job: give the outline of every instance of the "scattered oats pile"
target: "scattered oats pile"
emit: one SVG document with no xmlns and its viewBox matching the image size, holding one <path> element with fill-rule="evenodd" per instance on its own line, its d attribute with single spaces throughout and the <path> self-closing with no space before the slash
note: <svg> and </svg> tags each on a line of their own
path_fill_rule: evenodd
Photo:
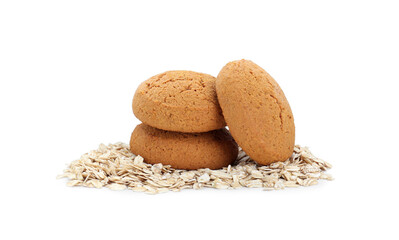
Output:
<svg viewBox="0 0 399 240">
<path fill-rule="evenodd" d="M 306 147 L 296 146 L 292 157 L 284 162 L 279 162 L 266 166 L 260 166 L 253 161 L 240 149 L 236 162 L 232 165 L 219 170 L 202 169 L 196 170 L 180 170 L 174 169 L 167 165 L 157 164 L 147 164 L 141 156 L 137 156 L 130 152 L 129 146 L 123 143 L 118 143 L 107 145 L 101 144 L 98 149 L 82 155 L 80 159 L 73 161 L 65 171 L 57 178 L 69 178 L 67 186 L 107 187 L 113 190 L 123 190 L 127 188 L 133 190 L 153 194 L 171 191 L 179 191 L 183 189 L 200 189 L 204 187 L 222 189 L 232 189 L 244 187 L 255 188 L 263 188 L 264 190 L 283 189 L 287 187 L 309 186 L 317 184 L 320 179 L 329 180 L 333 179 L 331 175 L 324 173 L 327 169 L 332 168 L 330 164 L 314 156 Z"/>
</svg>

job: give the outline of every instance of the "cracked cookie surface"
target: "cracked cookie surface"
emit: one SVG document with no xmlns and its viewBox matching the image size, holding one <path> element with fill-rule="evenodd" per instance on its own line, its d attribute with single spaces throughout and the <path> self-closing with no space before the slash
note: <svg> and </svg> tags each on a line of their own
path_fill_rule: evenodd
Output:
<svg viewBox="0 0 399 240">
<path fill-rule="evenodd" d="M 133 101 L 133 111 L 136 117 L 144 123 L 153 127 L 165 130 L 183 132 L 205 132 L 218 129 L 225 127 L 225 122 L 216 96 L 215 83 L 216 78 L 210 75 L 191 71 L 167 71 L 167 72 L 156 75 L 142 83 L 138 88 L 135 93 Z"/>
<path fill-rule="evenodd" d="M 295 142 L 295 128 L 293 115 L 288 102 L 283 92 L 276 81 L 263 69 L 251 61 L 247 60 L 240 60 L 228 63 L 220 72 L 216 81 L 216 86 L 217 96 L 226 122 L 232 135 L 238 144 L 251 158 L 260 164 L 266 165 L 278 161 L 284 161 L 292 155 Z"/>
</svg>

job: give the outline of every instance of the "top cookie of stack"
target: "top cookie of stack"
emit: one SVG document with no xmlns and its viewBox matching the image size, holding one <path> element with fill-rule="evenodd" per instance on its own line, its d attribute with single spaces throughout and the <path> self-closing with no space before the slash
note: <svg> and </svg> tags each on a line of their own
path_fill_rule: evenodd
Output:
<svg viewBox="0 0 399 240">
<path fill-rule="evenodd" d="M 133 103 L 133 112 L 137 118 L 147 125 L 163 130 L 190 133 L 206 132 L 222 128 L 226 125 L 217 99 L 215 87 L 216 78 L 210 75 L 191 71 L 169 71 L 164 73 L 156 75 L 145 81 L 139 86 L 134 96 Z"/>
</svg>

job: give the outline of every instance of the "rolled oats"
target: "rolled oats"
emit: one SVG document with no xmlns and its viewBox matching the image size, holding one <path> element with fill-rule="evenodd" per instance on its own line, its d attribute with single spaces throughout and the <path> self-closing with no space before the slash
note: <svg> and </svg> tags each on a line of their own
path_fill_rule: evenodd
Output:
<svg viewBox="0 0 399 240">
<path fill-rule="evenodd" d="M 174 169 L 167 165 L 160 164 L 147 164 L 141 156 L 137 156 L 130 152 L 129 146 L 123 143 L 117 143 L 108 145 L 100 144 L 99 148 L 83 155 L 77 160 L 73 161 L 63 173 L 56 178 L 69 178 L 67 186 L 82 186 L 99 188 L 104 187 L 114 190 L 120 190 L 129 189 L 135 191 L 155 194 L 170 191 L 179 191 L 183 189 L 199 189 L 203 188 L 232 189 L 244 187 L 255 188 L 262 188 L 266 190 L 283 189 L 287 187 L 310 186 L 318 184 L 318 180 L 333 180 L 332 176 L 323 172 L 332 167 L 329 163 L 315 157 L 307 147 L 295 146 L 293 154 L 289 159 L 284 162 L 273 163 L 268 166 L 261 166 L 254 162 L 241 149 L 234 164 L 219 170 L 202 169 L 194 170 L 182 170 Z"/>
</svg>

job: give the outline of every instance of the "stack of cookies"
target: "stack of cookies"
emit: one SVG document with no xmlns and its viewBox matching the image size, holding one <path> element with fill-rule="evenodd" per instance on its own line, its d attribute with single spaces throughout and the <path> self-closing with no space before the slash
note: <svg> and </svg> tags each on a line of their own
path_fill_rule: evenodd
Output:
<svg viewBox="0 0 399 240">
<path fill-rule="evenodd" d="M 152 77 L 141 84 L 136 91 L 133 101 L 133 111 L 136 117 L 144 123 L 135 128 L 130 141 L 130 147 L 132 152 L 143 157 L 147 163 L 163 163 L 179 169 L 196 169 L 203 168 L 218 169 L 229 165 L 236 159 L 238 151 L 237 145 L 225 127 L 225 122 L 217 99 L 215 87 L 216 78 L 210 75 L 189 71 L 169 71 Z"/>
<path fill-rule="evenodd" d="M 295 130 L 292 112 L 283 92 L 273 78 L 264 70 L 249 60 L 232 61 L 224 67 L 216 78 L 211 75 L 189 71 L 169 71 L 152 77 L 141 84 L 136 91 L 133 101 L 133 111 L 135 115 L 142 123 L 135 128 L 131 136 L 130 149 L 134 154 L 142 156 L 146 162 L 151 164 L 160 163 L 179 169 L 194 169 L 205 168 L 216 169 L 228 166 L 234 162 L 238 153 L 237 142 L 249 156 L 260 164 L 268 164 L 278 161 L 284 161 L 290 157 L 293 151 L 295 135 Z M 225 128 L 227 122 L 230 132 Z"/>
</svg>

